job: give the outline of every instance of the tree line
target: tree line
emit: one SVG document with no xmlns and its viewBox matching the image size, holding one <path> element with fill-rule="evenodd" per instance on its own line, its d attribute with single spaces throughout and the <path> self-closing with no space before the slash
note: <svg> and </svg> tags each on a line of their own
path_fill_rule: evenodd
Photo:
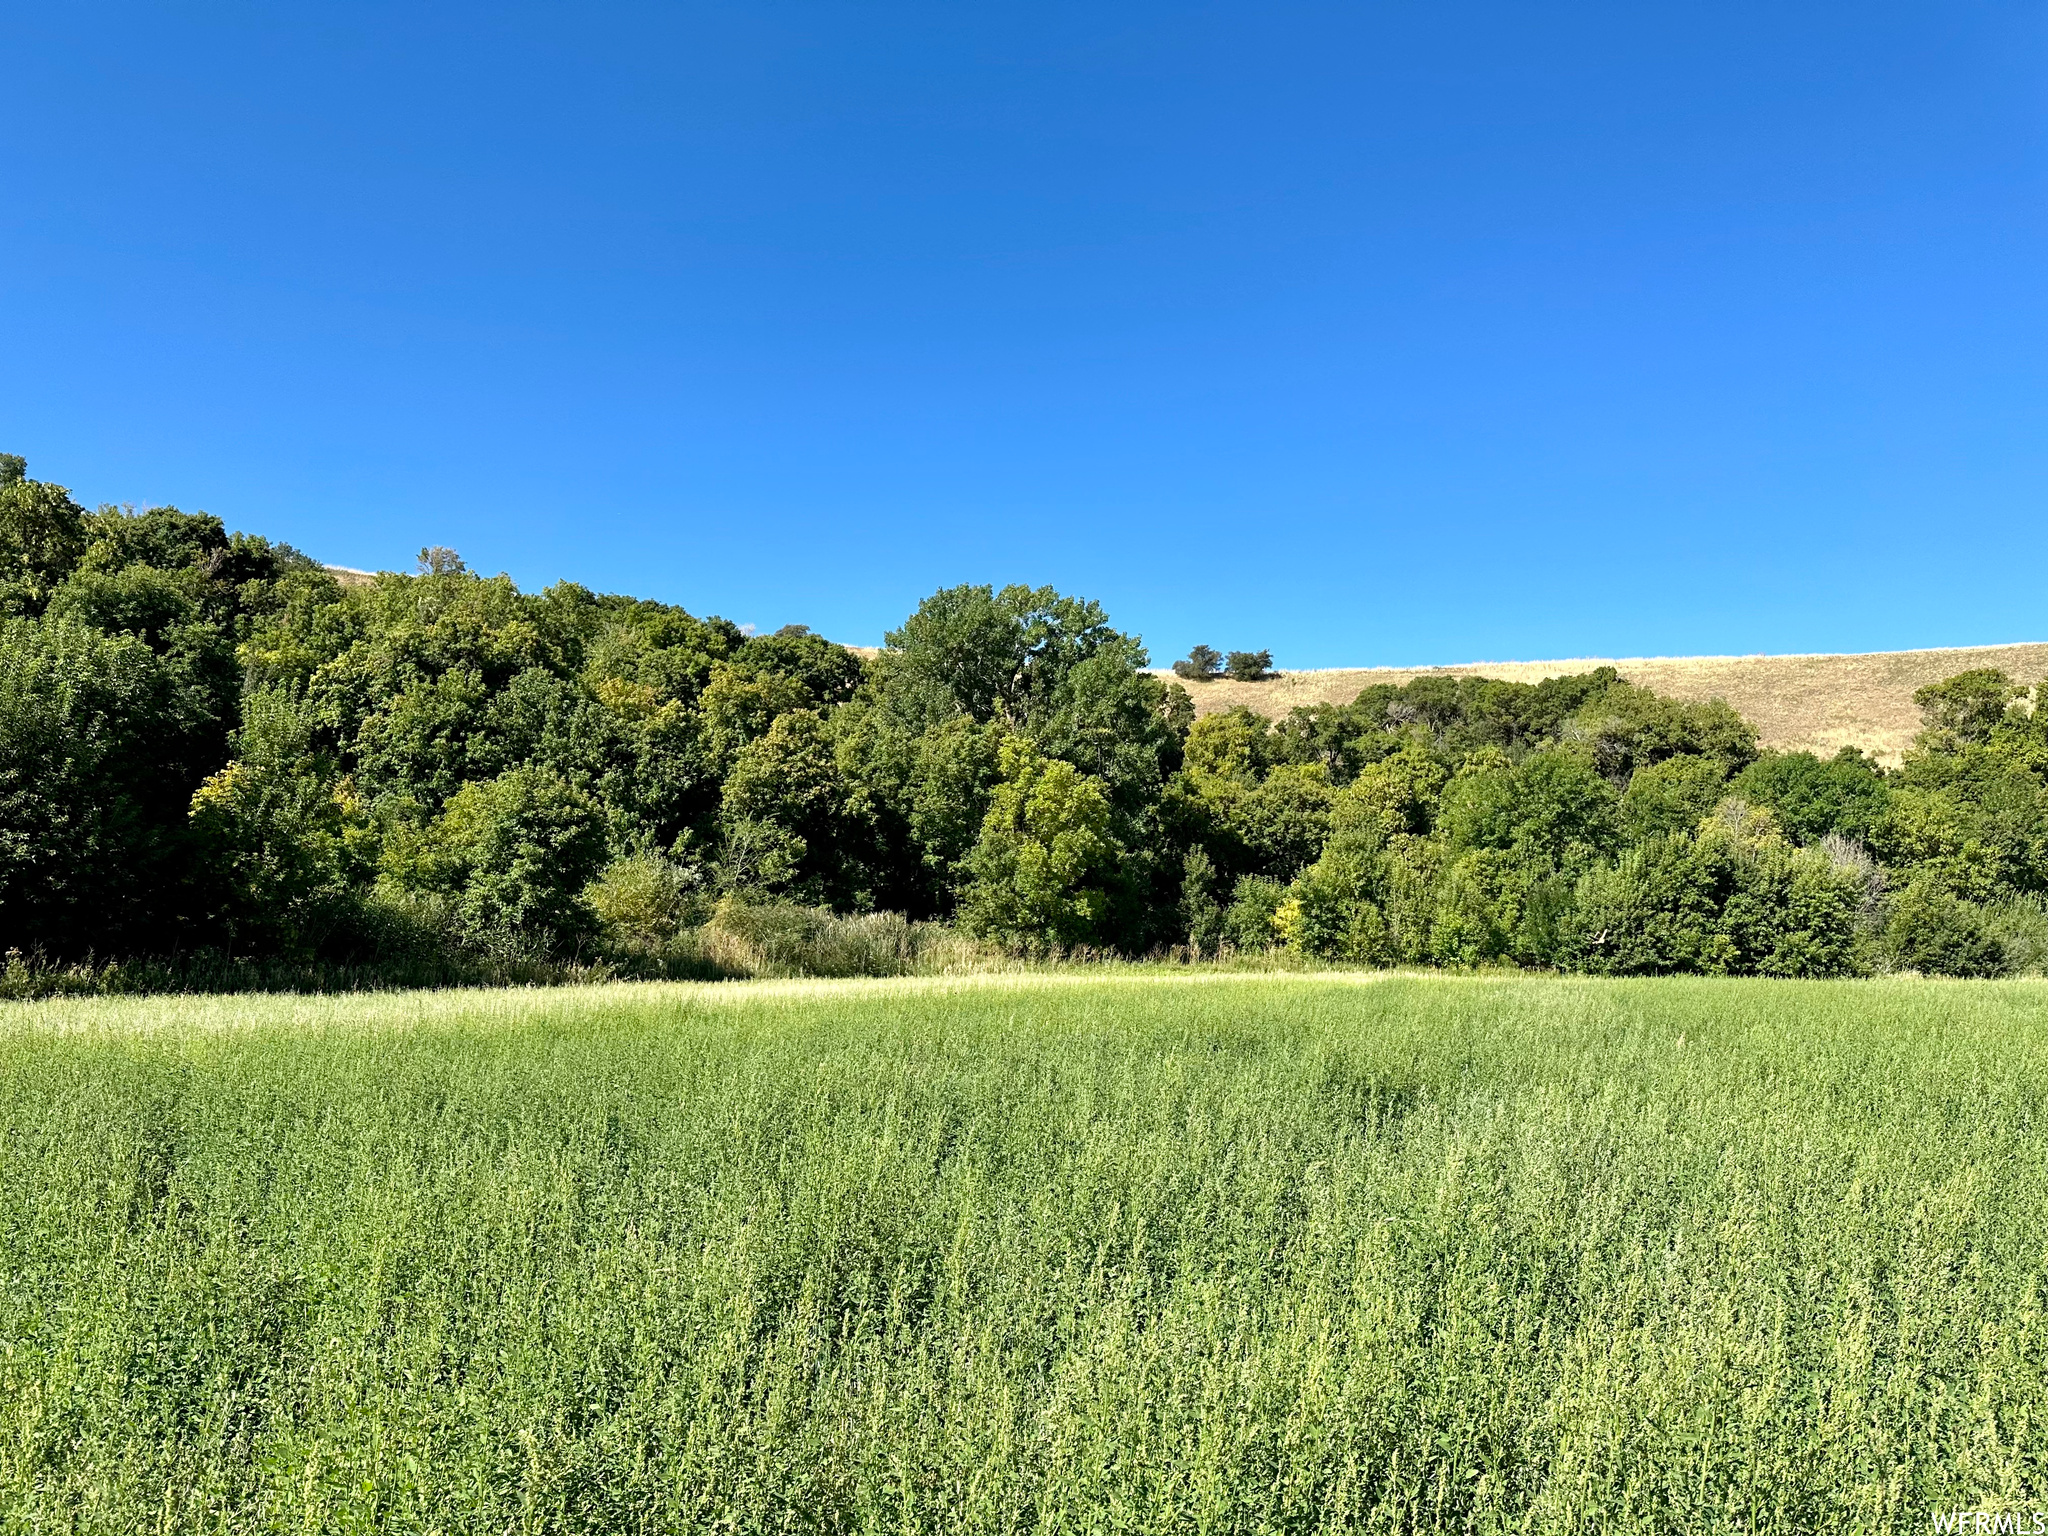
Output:
<svg viewBox="0 0 2048 1536">
<path fill-rule="evenodd" d="M 720 910 L 763 905 L 905 915 L 1018 953 L 1288 950 L 1355 964 L 1518 965 L 1607 974 L 1835 975 L 1903 968 L 1971 976 L 2037 968 L 2048 955 L 2048 712 L 2000 672 L 1972 671 L 1920 692 L 1927 728 L 1897 770 L 1862 755 L 1760 752 L 1755 731 L 1723 703 L 1677 703 L 1601 670 L 1530 685 L 1447 675 L 1366 689 L 1352 704 L 1305 707 L 1274 723 L 1242 708 L 1197 719 L 1188 689 L 1149 672 L 1147 650 L 1093 603 L 1045 588 L 960 586 L 933 593 L 868 657 L 794 626 L 761 637 L 674 606 L 558 584 L 533 594 L 428 550 L 417 571 L 348 584 L 296 550 L 172 508 L 88 510 L 0 455 L 0 941 L 18 960 L 215 955 L 372 968 L 436 956 L 480 964 L 598 959 L 654 972 Z"/>
</svg>

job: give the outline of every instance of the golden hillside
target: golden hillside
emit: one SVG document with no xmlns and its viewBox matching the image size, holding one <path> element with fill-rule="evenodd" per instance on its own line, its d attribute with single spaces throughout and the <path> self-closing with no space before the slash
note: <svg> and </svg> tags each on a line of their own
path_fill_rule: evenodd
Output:
<svg viewBox="0 0 2048 1536">
<path fill-rule="evenodd" d="M 1363 688 L 1378 683 L 1400 684 L 1427 675 L 1472 675 L 1527 683 L 1612 665 L 1628 681 L 1688 702 L 1720 697 L 1756 726 L 1765 747 L 1829 754 L 1850 744 L 1895 764 L 1921 725 L 1911 694 L 1921 686 L 1971 668 L 1994 667 L 2027 684 L 2048 676 L 2048 642 L 1996 646 L 1861 654 L 1610 659 L 1584 658 L 1551 661 L 1480 663 L 1417 669 L 1335 669 L 1294 672 L 1261 684 L 1218 682 L 1189 685 L 1200 714 L 1243 705 L 1276 719 L 1298 705 L 1350 702 Z"/>
</svg>

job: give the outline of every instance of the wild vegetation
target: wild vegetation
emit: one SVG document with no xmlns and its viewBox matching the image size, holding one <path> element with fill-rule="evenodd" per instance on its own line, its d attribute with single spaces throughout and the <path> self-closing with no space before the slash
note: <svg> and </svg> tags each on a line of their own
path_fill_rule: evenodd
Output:
<svg viewBox="0 0 2048 1536">
<path fill-rule="evenodd" d="M 1680 702 L 1701 703 L 1721 698 L 1755 727 L 1764 751 L 1811 753 L 1825 760 L 1850 745 L 1896 769 L 1923 728 L 1922 710 L 1913 702 L 1916 691 L 1966 671 L 1997 670 L 2019 679 L 2048 676 L 2048 643 L 2032 642 L 1868 653 L 1563 659 L 1465 663 L 1417 668 L 1331 668 L 1280 671 L 1257 683 L 1240 683 L 1220 674 L 1190 692 L 1199 715 L 1242 706 L 1277 721 L 1298 707 L 1350 703 L 1365 688 L 1390 683 L 1399 686 L 1423 677 L 1471 677 L 1525 683 L 1612 666 L 1623 680 Z"/>
<path fill-rule="evenodd" d="M 2048 1497 L 2048 1352 L 2039 1239 L 2048 1219 L 2038 1120 L 2048 1081 L 2043 984 L 1202 975 L 1103 971 L 957 980 L 394 993 L 362 998 L 57 999 L 0 1015 L 0 1530 L 771 1531 L 1925 1530 L 1932 1510 L 2040 1508 Z"/>
<path fill-rule="evenodd" d="M 1042 588 L 965 586 L 934 593 L 868 658 L 795 627 L 760 637 L 672 606 L 558 584 L 534 595 L 429 549 L 416 572 L 347 583 L 295 551 L 171 508 L 86 510 L 10 457 L 0 468 L 0 918 L 8 990 L 720 974 L 752 954 L 771 970 L 904 969 L 959 961 L 968 945 L 1014 954 L 1284 951 L 1345 964 L 1515 965 L 1609 974 L 1682 972 L 1822 976 L 1897 969 L 1984 976 L 2038 967 L 2048 949 L 2048 713 L 2000 672 L 1976 670 L 1920 691 L 1928 728 L 1896 771 L 1860 754 L 1771 754 L 1726 704 L 1666 700 L 1603 669 L 1531 684 L 1432 676 L 1269 720 L 1243 709 L 1196 717 L 1188 689 L 1151 674 L 1145 649 L 1093 603 Z"/>
<path fill-rule="evenodd" d="M 1272 655 L 1269 650 L 1228 652 L 1227 656 L 1206 645 L 1199 644 L 1192 647 L 1188 657 L 1174 663 L 1171 669 L 1175 676 L 1187 682 L 1210 683 L 1224 678 L 1241 683 L 1264 682 L 1277 675 L 1272 670 Z"/>
</svg>

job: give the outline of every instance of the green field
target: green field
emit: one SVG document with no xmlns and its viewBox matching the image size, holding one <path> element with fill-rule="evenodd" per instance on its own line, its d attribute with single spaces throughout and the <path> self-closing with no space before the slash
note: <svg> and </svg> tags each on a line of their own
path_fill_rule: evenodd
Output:
<svg viewBox="0 0 2048 1536">
<path fill-rule="evenodd" d="M 0 1011 L 0 1530 L 1111 1531 L 1926 1529 L 1934 1509 L 2048 1507 L 2048 985 L 1128 974 L 889 982 L 47 1003 Z"/>
</svg>

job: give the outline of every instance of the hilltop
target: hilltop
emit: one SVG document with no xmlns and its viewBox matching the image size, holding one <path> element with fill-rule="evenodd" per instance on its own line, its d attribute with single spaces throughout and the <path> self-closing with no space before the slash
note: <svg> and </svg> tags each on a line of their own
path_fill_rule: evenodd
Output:
<svg viewBox="0 0 2048 1536">
<path fill-rule="evenodd" d="M 2048 674 L 2048 643 L 2019 643 L 1994 646 L 1833 655 L 1744 656 L 1485 662 L 1412 669 L 1375 668 L 1298 671 L 1261 683 L 1216 682 L 1190 685 L 1200 715 L 1243 705 L 1274 719 L 1298 706 L 1349 702 L 1373 684 L 1400 684 L 1428 675 L 1470 675 L 1529 683 L 1612 665 L 1627 681 L 1687 702 L 1720 697 L 1757 727 L 1765 747 L 1829 755 L 1851 744 L 1895 764 L 1920 728 L 1920 715 L 1911 698 L 1917 688 L 1969 669 L 1995 667 L 2028 684 Z"/>
</svg>

